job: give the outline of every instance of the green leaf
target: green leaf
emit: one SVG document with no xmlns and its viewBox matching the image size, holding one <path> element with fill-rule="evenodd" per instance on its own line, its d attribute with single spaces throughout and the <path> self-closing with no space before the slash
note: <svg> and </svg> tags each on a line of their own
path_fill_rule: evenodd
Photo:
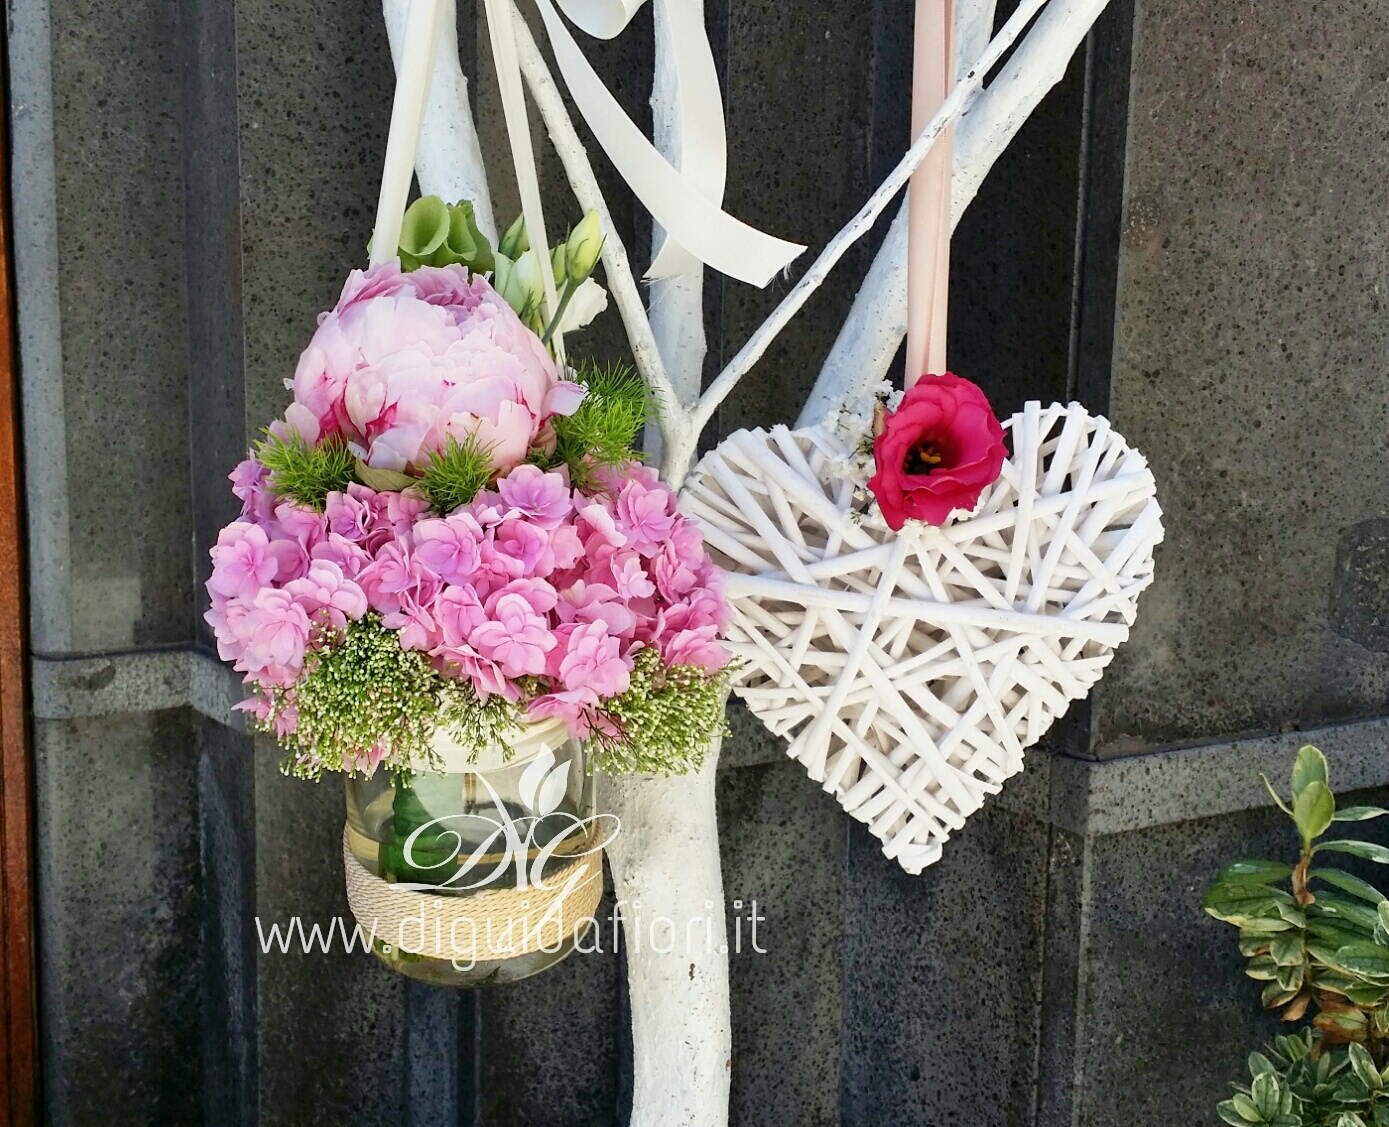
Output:
<svg viewBox="0 0 1389 1127">
<path fill-rule="evenodd" d="M 1353 1042 L 1348 1048 L 1348 1054 L 1351 1067 L 1354 1073 L 1371 1092 L 1378 1089 L 1381 1085 L 1379 1073 L 1368 1051 L 1361 1045 Z"/>
<path fill-rule="evenodd" d="M 1292 774 L 1292 788 L 1294 801 L 1301 797 L 1306 787 L 1313 782 L 1318 782 L 1324 787 L 1328 786 L 1328 771 L 1326 758 L 1320 750 L 1311 745 L 1304 745 L 1297 753 Z"/>
<path fill-rule="evenodd" d="M 399 492 L 418 485 L 418 479 L 397 471 L 386 469 L 369 467 L 358 458 L 356 464 L 356 472 L 358 480 L 369 488 L 381 492 Z"/>
<path fill-rule="evenodd" d="M 1296 930 L 1276 934 L 1271 940 L 1270 956 L 1278 967 L 1287 967 L 1300 965 L 1303 961 L 1305 949 L 1304 937 Z"/>
<path fill-rule="evenodd" d="M 1358 1006 L 1375 1006 L 1381 1003 L 1389 993 L 1389 985 L 1361 985 L 1359 986 L 1347 986 L 1344 990 L 1344 996 Z"/>
<path fill-rule="evenodd" d="M 1294 804 L 1294 821 L 1305 843 L 1309 843 L 1321 835 L 1331 825 L 1335 811 L 1335 803 L 1332 794 L 1323 782 L 1313 779 L 1305 783 Z"/>
<path fill-rule="evenodd" d="M 1222 1121 L 1232 1127 L 1247 1127 L 1251 1121 L 1247 1120 L 1240 1114 L 1231 1100 L 1226 1100 L 1217 1105 L 1217 1113 Z"/>
<path fill-rule="evenodd" d="M 1372 932 L 1378 920 L 1377 910 L 1367 907 L 1363 902 L 1345 898 L 1336 893 L 1322 892 L 1316 898 L 1315 903 L 1308 908 L 1309 915 L 1319 917 L 1329 917 L 1352 923 L 1368 932 Z"/>
<path fill-rule="evenodd" d="M 1291 868 L 1287 864 L 1266 860 L 1240 860 L 1221 870 L 1216 878 L 1216 885 L 1231 884 L 1252 884 L 1267 885 L 1288 877 L 1291 873 Z"/>
<path fill-rule="evenodd" d="M 1279 1088 L 1277 1076 L 1270 1072 L 1261 1074 L 1253 1079 L 1250 1090 L 1250 1097 L 1257 1108 L 1261 1119 L 1267 1121 L 1276 1116 L 1279 1110 Z"/>
<path fill-rule="evenodd" d="M 1256 1051 L 1250 1053 L 1247 1062 L 1251 1076 L 1256 1077 L 1265 1073 L 1272 1073 L 1276 1071 L 1275 1066 L 1262 1054 Z"/>
<path fill-rule="evenodd" d="M 1334 840 L 1321 843 L 1314 848 L 1313 853 L 1328 851 L 1345 853 L 1381 864 L 1389 864 L 1389 848 L 1374 843 L 1354 840 Z"/>
<path fill-rule="evenodd" d="M 1261 994 L 1261 1003 L 1265 1008 L 1274 1009 L 1285 1005 L 1293 1000 L 1299 992 L 1298 990 L 1286 990 L 1276 982 L 1269 982 L 1264 988 Z"/>
<path fill-rule="evenodd" d="M 1365 806 L 1339 808 L 1334 817 L 1334 821 L 1354 822 L 1370 820 L 1388 814 L 1389 810 L 1377 807 Z"/>
<path fill-rule="evenodd" d="M 1257 1106 L 1251 1098 L 1241 1093 L 1236 1093 L 1230 1101 L 1236 1111 L 1249 1123 L 1259 1123 L 1264 1121 L 1264 1117 Z"/>
<path fill-rule="evenodd" d="M 1291 817 L 1293 812 L 1285 803 L 1274 788 L 1266 776 L 1261 771 L 1258 776 L 1277 806 L 1286 814 Z"/>
<path fill-rule="evenodd" d="M 1343 891 L 1376 905 L 1386 901 L 1386 896 L 1373 886 L 1359 878 L 1338 869 L 1316 869 L 1309 872 L 1309 878 L 1322 880 Z"/>
<path fill-rule="evenodd" d="M 1304 965 L 1299 961 L 1296 965 L 1281 967 L 1277 970 L 1276 979 L 1278 985 L 1286 991 L 1295 993 L 1300 991 L 1304 983 Z"/>
<path fill-rule="evenodd" d="M 1346 945 L 1336 951 L 1336 961 L 1339 967 L 1358 975 L 1366 975 L 1389 982 L 1389 948 L 1373 943 L 1360 942 Z"/>
</svg>

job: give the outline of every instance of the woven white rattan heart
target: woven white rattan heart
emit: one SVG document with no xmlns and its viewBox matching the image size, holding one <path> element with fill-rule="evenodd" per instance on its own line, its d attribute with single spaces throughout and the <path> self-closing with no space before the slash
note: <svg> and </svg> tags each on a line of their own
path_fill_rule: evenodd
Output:
<svg viewBox="0 0 1389 1127">
<path fill-rule="evenodd" d="M 1013 453 L 972 514 L 938 529 L 913 522 L 894 534 L 845 469 L 851 450 L 825 429 L 737 431 L 701 460 L 681 496 L 682 509 L 702 525 L 710 552 L 729 571 L 728 592 L 735 612 L 727 644 L 744 663 L 736 690 L 771 731 L 790 738 L 789 752 L 883 842 L 884 852 L 914 874 L 939 858 L 942 844 L 1009 777 L 1023 768 L 1023 751 L 1098 680 L 1135 618 L 1137 597 L 1153 579 L 1153 549 L 1163 535 L 1154 479 L 1142 455 L 1128 447 L 1105 420 L 1078 406 L 1029 404 L 1008 423 Z"/>
</svg>

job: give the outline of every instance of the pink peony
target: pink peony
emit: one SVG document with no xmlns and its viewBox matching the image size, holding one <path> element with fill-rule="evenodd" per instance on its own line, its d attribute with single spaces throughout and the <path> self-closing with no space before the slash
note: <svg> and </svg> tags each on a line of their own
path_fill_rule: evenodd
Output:
<svg viewBox="0 0 1389 1127">
<path fill-rule="evenodd" d="M 431 453 L 443 450 L 450 436 L 460 440 L 472 434 L 490 451 L 494 466 L 505 472 L 524 461 L 547 418 L 576 410 L 583 389 L 558 378 L 555 364 L 541 343 L 483 278 L 472 277 L 463 266 L 426 267 L 404 274 L 394 260 L 350 276 L 335 309 L 325 315 L 298 364 L 293 382 L 294 400 L 284 420 L 310 442 L 338 432 L 362 449 L 369 466 L 400 471 L 422 471 Z"/>
</svg>

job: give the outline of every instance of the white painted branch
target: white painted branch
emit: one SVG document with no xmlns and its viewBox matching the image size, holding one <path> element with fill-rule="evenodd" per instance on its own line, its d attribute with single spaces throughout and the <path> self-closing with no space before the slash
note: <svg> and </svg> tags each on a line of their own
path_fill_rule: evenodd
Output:
<svg viewBox="0 0 1389 1127">
<path fill-rule="evenodd" d="M 414 171 L 422 194 L 439 196 L 452 204 L 465 199 L 472 201 L 479 228 L 495 244 L 497 233 L 481 149 L 470 108 L 467 82 L 459 61 L 455 0 L 445 0 Z M 404 31 L 411 0 L 383 0 L 383 9 L 394 65 L 399 69 L 404 46 Z"/>
<path fill-rule="evenodd" d="M 581 208 L 598 210 L 605 237 L 602 255 L 609 290 L 623 320 L 636 367 L 663 405 L 663 425 L 680 424 L 684 415 L 677 409 L 678 397 L 670 381 L 630 265 L 628 254 L 616 230 L 584 147 L 571 120 L 561 94 L 522 14 L 513 7 L 517 47 L 522 73 Z"/>
<path fill-rule="evenodd" d="M 957 225 L 995 162 L 1048 91 L 1062 78 L 1074 53 L 1109 0 L 1052 0 L 996 80 L 969 105 L 955 126 L 951 217 Z M 865 389 L 883 379 L 906 331 L 906 223 L 898 221 L 881 247 L 799 418 L 800 426 L 815 423 L 838 404 L 858 399 Z"/>
<path fill-rule="evenodd" d="M 624 932 L 633 1028 L 634 1084 L 631 1127 L 727 1127 L 730 1086 L 731 1026 L 728 964 L 714 786 L 719 743 L 716 739 L 702 772 L 691 776 L 606 779 L 605 808 L 621 817 L 622 833 L 609 852 L 619 902 L 626 900 Z M 683 410 L 698 398 L 706 343 L 703 320 L 703 265 L 688 273 L 651 283 L 651 328 L 677 398 L 675 414 L 667 411 L 659 437 L 675 441 L 647 444 L 651 454 L 662 448 L 687 461 L 697 434 Z M 678 91 L 666 4 L 655 4 L 655 68 L 652 96 L 654 141 L 664 156 L 674 164 L 679 157 Z M 644 921 L 660 916 L 670 921 L 681 953 L 660 953 L 651 943 Z M 702 20 L 703 0 L 689 0 Z M 658 226 L 652 235 L 656 247 L 663 236 Z"/>
<path fill-rule="evenodd" d="M 967 73 L 969 66 L 983 54 L 991 38 L 996 12 L 997 0 L 956 0 L 955 15 L 956 47 L 956 80 L 960 79 Z"/>
<path fill-rule="evenodd" d="M 649 287 L 650 322 L 681 407 L 688 408 L 698 399 L 707 345 L 703 320 L 704 271 L 702 266 L 689 272 L 652 281 Z M 682 143 L 678 105 L 679 92 L 670 42 L 669 18 L 665 4 L 654 5 L 655 38 L 655 63 L 652 98 L 654 145 L 674 165 L 678 160 Z M 663 454 L 660 430 L 648 431 L 647 453 L 658 461 Z M 653 223 L 653 249 L 659 249 L 665 236 L 659 223 Z M 690 0 L 702 23 L 703 0 Z"/>
<path fill-rule="evenodd" d="M 844 253 L 872 227 L 947 127 L 955 120 L 969 96 L 1042 8 L 1047 0 L 1024 0 L 975 65 L 964 76 L 891 173 L 849 223 L 833 237 L 816 260 L 703 395 L 691 414 L 696 435 L 703 428 L 724 398 L 755 363 L 823 281 Z M 689 466 L 673 467 L 666 480 L 682 479 Z M 672 454 L 668 453 L 666 465 L 670 467 Z M 694 455 L 693 443 L 686 456 Z"/>
<path fill-rule="evenodd" d="M 715 775 L 721 741 L 715 739 L 701 772 L 673 777 L 599 776 L 601 808 L 620 816 L 621 831 L 607 850 L 622 915 L 634 1045 L 634 1088 L 630 1127 L 726 1127 L 730 1084 L 731 1036 L 726 931 L 715 805 Z M 661 952 L 673 936 L 673 951 Z"/>
</svg>

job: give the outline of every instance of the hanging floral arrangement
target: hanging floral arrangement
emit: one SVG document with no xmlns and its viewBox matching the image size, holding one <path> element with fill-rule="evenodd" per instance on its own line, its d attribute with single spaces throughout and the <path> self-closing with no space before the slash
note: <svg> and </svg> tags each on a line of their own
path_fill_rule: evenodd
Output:
<svg viewBox="0 0 1389 1127">
<path fill-rule="evenodd" d="M 323 316 L 288 385 L 293 401 L 230 478 L 243 509 L 213 547 L 208 613 L 222 657 L 243 673 L 251 694 L 241 706 L 285 748 L 284 770 L 309 779 L 340 770 L 361 780 L 390 775 L 393 825 L 373 862 L 401 843 L 401 794 L 417 795 L 416 775 L 498 771 L 539 758 L 552 766 L 556 748 L 578 746 L 569 836 L 587 842 L 593 811 L 581 808 L 589 770 L 679 772 L 699 767 L 710 740 L 722 731 L 729 656 L 719 639 L 730 618 L 721 573 L 706 554 L 699 527 L 679 514 L 674 493 L 643 465 L 635 447 L 655 407 L 642 381 L 627 369 L 558 363 L 547 346 L 567 315 L 572 330 L 606 300 L 591 277 L 601 243 L 592 215 L 546 258 L 559 291 L 555 313 L 541 325 L 542 288 L 519 220 L 494 252 L 472 222 L 471 208 L 426 197 L 407 211 L 399 258 L 350 275 L 335 308 Z M 456 846 L 447 858 L 380 869 L 388 883 L 426 874 L 433 885 L 494 883 Z M 539 793 L 532 785 L 520 806 L 541 821 L 565 811 L 534 808 Z M 449 810 L 432 837 L 471 815 Z M 514 820 L 500 791 L 491 806 Z"/>
</svg>

